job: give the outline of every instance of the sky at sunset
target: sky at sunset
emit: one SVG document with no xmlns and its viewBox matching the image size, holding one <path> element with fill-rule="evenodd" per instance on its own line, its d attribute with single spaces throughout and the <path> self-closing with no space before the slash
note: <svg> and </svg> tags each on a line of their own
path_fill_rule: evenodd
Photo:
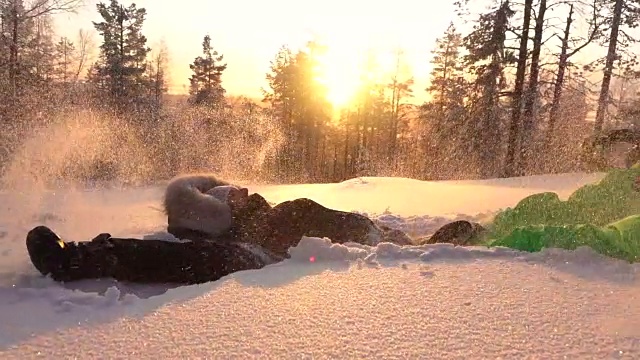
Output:
<svg viewBox="0 0 640 360">
<path fill-rule="evenodd" d="M 151 48 L 163 39 L 170 51 L 171 93 L 186 93 L 190 72 L 189 65 L 200 53 L 203 35 L 210 34 L 214 48 L 225 56 L 228 66 L 223 76 L 223 85 L 231 95 L 261 96 L 260 88 L 266 85 L 265 74 L 269 69 L 269 63 L 282 45 L 287 44 L 293 48 L 299 47 L 314 36 L 324 40 L 330 51 L 325 64 L 330 87 L 339 97 L 348 94 L 355 75 L 353 69 L 358 67 L 358 54 L 372 46 L 379 55 L 382 63 L 397 46 L 402 48 L 416 81 L 416 96 L 422 97 L 428 80 L 430 53 L 437 37 L 441 36 L 454 16 L 452 1 L 398 0 L 393 1 L 335 0 L 312 1 L 306 0 L 240 0 L 228 1 L 192 0 L 173 1 L 159 0 L 139 0 L 136 5 L 147 9 L 147 17 L 143 31 Z M 55 19 L 60 34 L 74 38 L 80 28 L 93 31 L 96 47 L 101 41 L 90 22 L 101 20 L 95 8 L 96 0 L 85 0 L 85 6 L 76 14 L 63 14 Z M 132 2 L 122 1 L 125 6 Z"/>
</svg>

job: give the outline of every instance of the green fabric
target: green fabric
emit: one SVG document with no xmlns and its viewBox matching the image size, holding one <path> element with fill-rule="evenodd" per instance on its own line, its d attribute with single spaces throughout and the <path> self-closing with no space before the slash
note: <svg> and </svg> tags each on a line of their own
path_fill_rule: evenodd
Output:
<svg viewBox="0 0 640 360">
<path fill-rule="evenodd" d="M 516 229 L 506 236 L 490 242 L 489 246 L 502 246 L 529 252 L 536 252 L 546 248 L 558 248 L 573 250 L 580 246 L 589 246 L 597 252 L 608 256 L 633 262 L 640 260 L 640 215 L 634 215 L 602 227 L 598 227 L 591 224 L 569 225 L 562 226 L 550 225 L 533 225 Z"/>
<path fill-rule="evenodd" d="M 532 225 L 567 225 L 590 224 L 602 226 L 634 214 L 640 214 L 640 192 L 634 191 L 633 186 L 636 177 L 640 176 L 640 167 L 630 169 L 616 169 L 607 174 L 599 183 L 586 185 L 577 190 L 565 201 L 561 201 L 557 194 L 549 192 L 531 195 L 522 200 L 513 208 L 506 209 L 498 214 L 489 228 L 491 237 L 498 238 L 508 235 L 517 228 Z"/>
<path fill-rule="evenodd" d="M 599 253 L 613 257 L 630 261 L 637 261 L 640 257 L 640 205 L 640 192 L 634 190 L 635 179 L 640 176 L 640 167 L 635 166 L 630 169 L 614 169 L 602 180 L 598 184 L 586 185 L 576 191 L 565 201 L 561 201 L 555 193 L 541 193 L 530 196 L 522 200 L 513 208 L 506 209 L 497 215 L 488 229 L 486 244 L 490 246 L 503 246 L 515 249 L 532 252 L 551 247 L 567 249 L 574 249 L 580 246 L 589 246 Z"/>
</svg>

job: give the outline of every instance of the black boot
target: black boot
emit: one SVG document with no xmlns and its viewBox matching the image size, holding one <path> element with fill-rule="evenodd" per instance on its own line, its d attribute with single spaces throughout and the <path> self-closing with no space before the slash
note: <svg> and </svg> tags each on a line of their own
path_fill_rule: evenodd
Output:
<svg viewBox="0 0 640 360">
<path fill-rule="evenodd" d="M 101 246 L 107 246 L 105 239 L 111 236 L 108 234 L 101 234 L 90 242 L 83 243 L 65 242 L 56 234 L 52 230 L 45 226 L 38 226 L 27 233 L 26 244 L 30 259 L 35 268 L 43 275 L 50 275 L 55 281 L 69 281 L 78 280 L 86 278 L 97 278 L 106 277 L 109 269 L 108 263 L 109 259 L 105 257 L 97 257 L 91 252 L 87 251 L 85 244 L 92 243 L 95 251 Z"/>
</svg>

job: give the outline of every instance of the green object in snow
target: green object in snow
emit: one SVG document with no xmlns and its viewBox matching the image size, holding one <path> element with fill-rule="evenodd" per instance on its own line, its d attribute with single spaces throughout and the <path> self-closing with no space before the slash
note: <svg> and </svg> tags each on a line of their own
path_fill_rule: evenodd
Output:
<svg viewBox="0 0 640 360">
<path fill-rule="evenodd" d="M 601 227 L 590 224 L 566 225 L 532 225 L 515 229 L 508 235 L 490 242 L 489 246 L 502 246 L 523 251 L 534 252 L 547 248 L 559 248 L 571 250 L 581 246 L 589 246 L 597 252 L 608 256 L 633 262 L 640 260 L 640 215 L 633 215 Z"/>
<path fill-rule="evenodd" d="M 632 215 L 640 214 L 640 193 L 634 189 L 636 180 L 640 175 L 640 167 L 635 166 L 630 169 L 615 169 L 608 173 L 599 183 L 586 185 L 577 190 L 565 201 L 560 200 L 557 194 L 550 192 L 535 194 L 521 200 L 515 207 L 504 210 L 495 217 L 492 224 L 488 226 L 488 237 L 494 239 L 499 239 L 509 235 L 518 229 L 531 227 L 548 226 L 564 227 L 570 225 L 577 229 L 576 225 L 591 226 L 595 229 L 625 218 Z M 585 229 L 580 232 L 590 232 Z M 553 230 L 560 233 L 562 230 Z"/>
<path fill-rule="evenodd" d="M 496 216 L 493 223 L 487 227 L 486 244 L 490 246 L 502 246 L 524 251 L 535 252 L 547 248 L 559 248 L 571 250 L 581 246 L 587 246 L 604 255 L 633 262 L 640 261 L 640 186 L 640 166 L 636 165 L 630 169 L 616 169 L 611 171 L 597 184 L 586 185 L 577 190 L 565 201 L 560 200 L 557 194 L 549 192 L 532 195 L 520 201 L 515 207 L 504 210 Z"/>
</svg>

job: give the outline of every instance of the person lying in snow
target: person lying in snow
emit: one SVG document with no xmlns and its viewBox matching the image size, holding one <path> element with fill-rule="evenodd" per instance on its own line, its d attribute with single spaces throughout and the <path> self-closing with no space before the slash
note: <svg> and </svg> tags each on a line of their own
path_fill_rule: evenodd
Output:
<svg viewBox="0 0 640 360">
<path fill-rule="evenodd" d="M 357 214 L 329 209 L 311 200 L 303 198 L 284 202 L 272 208 L 262 196 L 256 193 L 249 195 L 248 189 L 233 185 L 208 174 L 177 177 L 168 184 L 163 202 L 168 221 L 168 232 L 180 239 L 202 240 L 226 236 L 260 246 L 280 256 L 285 256 L 289 247 L 296 245 L 302 235 L 317 237 L 329 237 L 334 243 L 354 242 L 367 245 L 377 245 L 387 236 L 389 229 L 382 229 L 367 217 Z"/>
<path fill-rule="evenodd" d="M 168 219 L 168 232 L 185 242 L 115 238 L 106 232 L 89 241 L 65 242 L 47 226 L 37 226 L 27 234 L 26 245 L 32 263 L 39 272 L 58 281 L 70 281 L 92 278 L 113 278 L 117 280 L 142 283 L 169 283 L 192 284 L 214 281 L 233 272 L 258 268 L 287 258 L 289 248 L 298 244 L 303 236 L 328 237 L 335 243 L 354 242 L 367 245 L 376 245 L 383 241 L 391 241 L 402 245 L 412 243 L 405 234 L 391 229 L 378 227 L 373 221 L 363 215 L 329 209 L 309 199 L 298 199 L 284 202 L 273 207 L 259 194 L 249 194 L 247 189 L 234 186 L 208 175 L 192 175 L 174 179 L 165 190 L 164 206 Z"/>
</svg>

